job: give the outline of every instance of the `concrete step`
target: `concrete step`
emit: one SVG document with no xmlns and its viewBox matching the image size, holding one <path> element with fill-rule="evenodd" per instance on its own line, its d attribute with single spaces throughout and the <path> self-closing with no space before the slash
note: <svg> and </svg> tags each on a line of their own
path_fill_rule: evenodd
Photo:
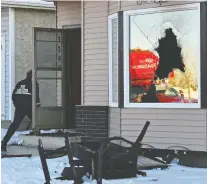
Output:
<svg viewBox="0 0 207 184">
<path fill-rule="evenodd" d="M 63 137 L 46 136 L 27 135 L 19 135 L 19 139 L 22 140 L 22 144 L 21 145 L 25 147 L 36 148 L 38 145 L 38 139 L 41 139 L 43 144 L 44 149 L 55 149 L 59 148 L 63 146 L 65 146 L 65 138 L 62 136 Z M 70 142 L 81 142 L 81 137 L 79 136 L 75 136 L 77 137 L 69 137 Z"/>
<path fill-rule="evenodd" d="M 21 154 L 32 154 L 32 156 L 39 156 L 38 150 L 37 148 L 33 148 L 21 146 L 14 145 L 10 145 L 8 146 L 7 147 L 7 153 L 10 154 L 18 154 L 16 155 Z"/>
</svg>

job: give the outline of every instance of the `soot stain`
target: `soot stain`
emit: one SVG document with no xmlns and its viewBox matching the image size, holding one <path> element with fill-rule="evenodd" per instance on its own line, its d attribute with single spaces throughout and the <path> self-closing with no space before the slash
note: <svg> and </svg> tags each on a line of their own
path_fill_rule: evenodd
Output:
<svg viewBox="0 0 207 184">
<path fill-rule="evenodd" d="M 169 28 L 165 30 L 165 35 L 163 38 L 159 39 L 159 44 L 157 48 L 155 50 L 158 52 L 159 56 L 159 63 L 158 67 L 156 71 L 156 75 L 161 79 L 163 78 L 167 78 L 169 73 L 175 68 L 179 69 L 183 72 L 184 72 L 184 68 L 185 66 L 183 62 L 183 58 L 181 52 L 182 49 L 181 48 L 178 44 L 177 39 L 177 37 L 173 32 L 172 28 Z"/>
</svg>

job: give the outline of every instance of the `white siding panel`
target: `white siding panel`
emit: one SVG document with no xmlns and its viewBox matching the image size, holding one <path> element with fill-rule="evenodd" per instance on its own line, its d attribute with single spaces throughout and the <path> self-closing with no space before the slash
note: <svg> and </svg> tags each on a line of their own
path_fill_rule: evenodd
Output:
<svg viewBox="0 0 207 184">
<path fill-rule="evenodd" d="M 5 67 L 4 65 L 5 73 L 5 96 L 3 97 L 1 97 L 5 99 L 5 119 L 7 120 L 11 120 L 9 116 L 9 113 L 11 109 L 10 104 L 10 96 L 11 92 L 9 87 L 11 82 L 11 80 L 9 72 L 9 8 L 1 8 L 1 32 L 5 34 Z"/>
</svg>

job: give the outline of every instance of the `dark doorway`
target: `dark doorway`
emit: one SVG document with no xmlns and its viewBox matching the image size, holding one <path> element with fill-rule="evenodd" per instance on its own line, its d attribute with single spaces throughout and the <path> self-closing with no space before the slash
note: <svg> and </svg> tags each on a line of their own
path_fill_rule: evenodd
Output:
<svg viewBox="0 0 207 184">
<path fill-rule="evenodd" d="M 66 114 L 66 120 L 68 127 L 66 128 L 75 128 L 75 124 L 74 117 L 75 113 L 74 112 L 74 106 L 77 105 L 81 105 L 81 28 L 72 28 L 74 29 L 69 29 L 65 30 L 65 40 L 64 38 L 65 44 L 64 43 L 65 49 L 65 94 L 66 100 L 65 98 Z"/>
</svg>

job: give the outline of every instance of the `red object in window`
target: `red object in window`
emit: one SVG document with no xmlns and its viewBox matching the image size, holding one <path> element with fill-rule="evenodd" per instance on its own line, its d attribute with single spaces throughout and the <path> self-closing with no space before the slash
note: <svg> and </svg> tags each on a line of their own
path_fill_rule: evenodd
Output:
<svg viewBox="0 0 207 184">
<path fill-rule="evenodd" d="M 159 63 L 159 59 L 153 52 L 146 50 L 137 49 L 135 50 L 131 50 L 130 53 L 130 74 L 131 86 L 138 86 L 146 88 L 147 87 L 150 85 L 152 79 L 154 78 L 155 72 Z"/>
</svg>

